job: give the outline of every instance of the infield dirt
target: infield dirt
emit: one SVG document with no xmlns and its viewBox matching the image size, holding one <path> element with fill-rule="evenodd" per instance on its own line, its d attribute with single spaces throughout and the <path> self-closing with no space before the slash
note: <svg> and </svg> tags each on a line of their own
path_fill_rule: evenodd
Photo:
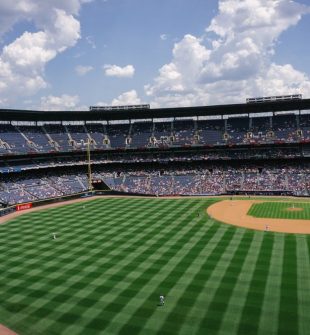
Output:
<svg viewBox="0 0 310 335">
<path fill-rule="evenodd" d="M 248 211 L 254 203 L 260 203 L 265 202 L 262 200 L 224 200 L 214 204 L 207 208 L 207 212 L 209 216 L 221 222 L 241 227 L 264 231 L 266 230 L 270 231 L 288 233 L 293 233 L 310 234 L 310 220 L 277 219 L 271 218 L 257 218 L 247 215 Z"/>
</svg>

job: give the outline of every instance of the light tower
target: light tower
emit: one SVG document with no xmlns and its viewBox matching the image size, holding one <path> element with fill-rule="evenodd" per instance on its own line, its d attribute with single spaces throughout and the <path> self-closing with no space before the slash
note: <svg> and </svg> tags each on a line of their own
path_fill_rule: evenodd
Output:
<svg viewBox="0 0 310 335">
<path fill-rule="evenodd" d="M 87 152 L 88 168 L 88 189 L 90 192 L 93 191 L 92 178 L 91 164 L 90 153 L 90 140 L 88 137 L 87 144 Z"/>
</svg>

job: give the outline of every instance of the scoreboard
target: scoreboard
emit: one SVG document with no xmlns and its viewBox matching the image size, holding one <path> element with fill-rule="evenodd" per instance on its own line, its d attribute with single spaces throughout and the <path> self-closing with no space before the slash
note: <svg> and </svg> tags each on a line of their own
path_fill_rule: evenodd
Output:
<svg viewBox="0 0 310 335">
<path fill-rule="evenodd" d="M 101 179 L 93 179 L 92 182 L 92 186 L 94 190 L 110 190 L 109 186 Z"/>
</svg>

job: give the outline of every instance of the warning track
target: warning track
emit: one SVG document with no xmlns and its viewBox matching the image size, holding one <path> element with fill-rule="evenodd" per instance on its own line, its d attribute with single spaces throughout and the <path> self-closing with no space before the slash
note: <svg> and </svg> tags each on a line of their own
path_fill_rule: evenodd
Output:
<svg viewBox="0 0 310 335">
<path fill-rule="evenodd" d="M 0 324 L 0 335 L 17 335 L 17 334 L 4 326 Z"/>
</svg>

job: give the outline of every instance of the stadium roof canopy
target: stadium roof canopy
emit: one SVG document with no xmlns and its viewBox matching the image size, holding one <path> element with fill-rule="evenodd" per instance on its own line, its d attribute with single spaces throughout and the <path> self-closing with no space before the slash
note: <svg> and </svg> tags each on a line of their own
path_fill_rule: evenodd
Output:
<svg viewBox="0 0 310 335">
<path fill-rule="evenodd" d="M 300 99 L 300 100 L 254 103 L 206 106 L 196 107 L 161 108 L 155 109 L 130 110 L 90 111 L 48 111 L 26 110 L 0 109 L 0 121 L 101 121 L 127 120 L 134 119 L 143 119 L 183 117 L 204 116 L 236 115 L 257 113 L 299 111 L 306 110 L 310 110 L 310 99 Z"/>
</svg>

